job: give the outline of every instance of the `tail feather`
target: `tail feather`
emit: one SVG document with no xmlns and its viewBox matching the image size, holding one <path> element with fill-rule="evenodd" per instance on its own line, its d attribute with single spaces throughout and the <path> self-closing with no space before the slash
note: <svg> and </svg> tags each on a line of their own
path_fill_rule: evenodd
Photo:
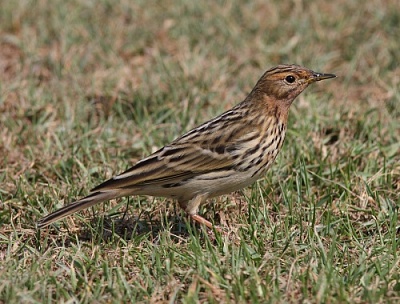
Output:
<svg viewBox="0 0 400 304">
<path fill-rule="evenodd" d="M 37 222 L 37 227 L 42 228 L 47 226 L 54 222 L 80 210 L 88 208 L 98 203 L 115 198 L 122 196 L 118 195 L 117 191 L 113 190 L 109 190 L 107 191 L 101 191 L 95 192 L 86 197 L 72 203 L 63 207 L 56 211 L 46 216 Z"/>
</svg>

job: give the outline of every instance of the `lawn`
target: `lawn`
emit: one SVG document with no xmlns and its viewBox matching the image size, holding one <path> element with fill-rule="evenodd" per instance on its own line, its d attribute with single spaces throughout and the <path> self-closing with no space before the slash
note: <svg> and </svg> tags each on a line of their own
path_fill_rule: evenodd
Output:
<svg viewBox="0 0 400 304">
<path fill-rule="evenodd" d="M 400 6 L 398 0 L 347 1 L 154 1 L 105 0 L 99 1 L 24 0 L 0 2 L 0 303 L 124 303 L 396 303 L 400 302 Z M 232 107 L 244 99 L 264 71 L 281 63 L 296 63 L 320 72 L 337 74 L 337 78 L 312 85 L 296 99 L 290 111 L 288 132 L 283 148 L 274 165 L 264 178 L 242 191 L 213 199 L 199 211 L 204 217 L 223 228 L 224 233 L 209 231 L 191 223 L 175 202 L 169 199 L 138 196 L 109 201 L 78 213 L 39 231 L 34 225 L 42 216 L 89 193 L 91 188 L 128 168 L 136 162 L 197 125 Z"/>
</svg>

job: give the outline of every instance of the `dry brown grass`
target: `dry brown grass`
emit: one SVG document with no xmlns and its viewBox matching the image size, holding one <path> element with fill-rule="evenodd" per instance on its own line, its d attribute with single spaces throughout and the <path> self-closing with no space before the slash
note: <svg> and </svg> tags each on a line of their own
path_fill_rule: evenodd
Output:
<svg viewBox="0 0 400 304">
<path fill-rule="evenodd" d="M 399 301 L 400 284 L 398 255 L 400 170 L 400 65 L 400 7 L 397 0 L 347 1 L 240 2 L 138 1 L 2 1 L 0 7 L 0 279 L 0 302 L 72 301 L 91 302 L 133 301 L 158 303 L 175 300 L 179 302 L 320 302 L 383 303 Z M 313 88 L 297 99 L 291 111 L 289 134 L 277 163 L 266 178 L 250 189 L 217 199 L 202 209 L 206 217 L 226 227 L 227 237 L 208 235 L 186 224 L 173 203 L 161 198 L 131 198 L 127 218 L 119 219 L 127 200 L 111 202 L 97 208 L 95 219 L 91 210 L 65 220 L 59 230 L 51 229 L 38 234 L 34 228 L 35 221 L 44 214 L 86 193 L 92 186 L 117 173 L 187 130 L 240 102 L 265 69 L 279 63 L 295 63 L 340 76 L 335 80 Z M 103 212 L 112 214 L 111 218 L 101 218 Z"/>
</svg>

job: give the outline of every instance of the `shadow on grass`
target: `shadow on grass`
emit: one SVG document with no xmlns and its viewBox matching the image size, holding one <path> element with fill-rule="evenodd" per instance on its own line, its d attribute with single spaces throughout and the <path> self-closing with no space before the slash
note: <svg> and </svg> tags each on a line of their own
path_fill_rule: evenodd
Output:
<svg viewBox="0 0 400 304">
<path fill-rule="evenodd" d="M 112 241 L 116 238 L 126 241 L 128 241 L 145 236 L 153 240 L 158 238 L 160 232 L 167 230 L 171 232 L 171 235 L 186 237 L 190 234 L 183 219 L 178 216 L 171 216 L 164 220 L 165 221 L 150 219 L 141 219 L 127 216 L 123 216 L 119 218 L 104 217 L 98 218 L 93 218 L 88 226 L 80 232 L 79 239 L 83 241 L 100 240 L 107 242 Z"/>
<path fill-rule="evenodd" d="M 40 247 L 48 247 L 52 243 L 62 247 L 71 247 L 76 241 L 91 242 L 102 244 L 117 243 L 139 243 L 144 240 L 156 243 L 160 242 L 161 234 L 167 230 L 170 234 L 170 240 L 177 243 L 189 238 L 192 233 L 201 238 L 207 234 L 209 239 L 214 239 L 212 231 L 191 222 L 187 223 L 182 216 L 175 215 L 166 217 L 161 220 L 148 218 L 142 219 L 135 217 L 126 216 L 118 217 L 97 217 L 93 218 L 84 226 L 76 228 L 67 227 L 67 231 L 59 226 L 54 226 L 37 238 L 42 240 L 38 242 Z"/>
</svg>

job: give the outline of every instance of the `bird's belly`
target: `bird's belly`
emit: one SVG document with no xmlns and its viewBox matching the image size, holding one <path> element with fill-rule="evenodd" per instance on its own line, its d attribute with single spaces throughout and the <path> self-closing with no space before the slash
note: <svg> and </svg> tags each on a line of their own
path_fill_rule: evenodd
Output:
<svg viewBox="0 0 400 304">
<path fill-rule="evenodd" d="M 209 198 L 229 193 L 243 188 L 251 184 L 259 178 L 256 177 L 252 177 L 250 172 L 239 172 L 232 170 L 221 172 L 213 172 L 197 176 L 190 180 L 176 189 L 176 193 L 180 193 L 183 195 L 179 199 L 184 201 L 192 198 L 194 193 L 197 195 L 206 194 Z"/>
<path fill-rule="evenodd" d="M 229 193 L 243 188 L 251 184 L 259 178 L 259 176 L 255 177 L 251 175 L 251 172 L 240 172 L 233 170 L 227 170 L 229 171 L 217 172 L 212 172 L 196 176 L 192 178 L 175 184 L 155 185 L 135 190 L 135 194 L 149 195 L 153 196 L 173 198 L 183 202 L 188 201 L 199 195 L 205 195 L 209 198 Z"/>
</svg>

